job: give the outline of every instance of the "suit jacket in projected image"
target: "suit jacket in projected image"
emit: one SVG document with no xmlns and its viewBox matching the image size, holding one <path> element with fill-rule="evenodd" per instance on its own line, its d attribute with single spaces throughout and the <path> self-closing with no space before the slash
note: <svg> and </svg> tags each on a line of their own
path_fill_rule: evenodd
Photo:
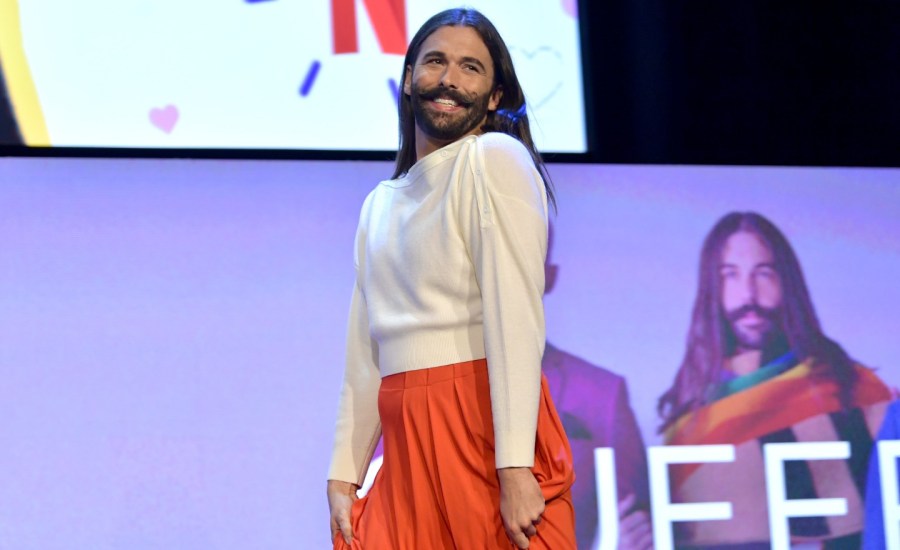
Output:
<svg viewBox="0 0 900 550">
<path fill-rule="evenodd" d="M 865 524 L 863 546 L 864 550 L 888 550 L 888 543 L 885 527 L 883 504 L 885 495 L 896 502 L 896 495 L 900 494 L 900 487 L 882 487 L 882 476 L 879 466 L 879 457 L 877 452 L 873 452 L 870 459 L 865 502 Z M 877 441 L 900 440 L 900 401 L 893 401 L 887 410 L 880 430 L 877 436 Z M 900 525 L 890 523 L 887 527 L 896 533 Z M 896 469 L 898 462 L 895 458 L 892 462 Z"/>
</svg>

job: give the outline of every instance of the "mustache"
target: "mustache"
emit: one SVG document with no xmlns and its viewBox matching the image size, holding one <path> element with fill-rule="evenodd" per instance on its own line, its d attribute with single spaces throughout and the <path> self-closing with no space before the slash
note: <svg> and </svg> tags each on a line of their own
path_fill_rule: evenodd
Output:
<svg viewBox="0 0 900 550">
<path fill-rule="evenodd" d="M 475 102 L 475 98 L 468 96 L 457 90 L 440 86 L 436 86 L 432 88 L 415 88 L 416 95 L 423 99 L 432 100 L 439 98 L 444 98 L 453 100 L 459 105 L 463 107 L 471 107 Z"/>
<path fill-rule="evenodd" d="M 747 304 L 736 309 L 726 312 L 726 317 L 729 321 L 734 322 L 750 313 L 755 313 L 760 317 L 767 320 L 772 321 L 776 320 L 778 313 L 776 309 L 770 308 L 765 308 L 755 304 Z"/>
</svg>

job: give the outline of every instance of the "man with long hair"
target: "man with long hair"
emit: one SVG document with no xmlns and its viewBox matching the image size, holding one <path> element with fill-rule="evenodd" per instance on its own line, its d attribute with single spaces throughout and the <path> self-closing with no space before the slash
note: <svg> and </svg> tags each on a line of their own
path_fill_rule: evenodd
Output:
<svg viewBox="0 0 900 550">
<path fill-rule="evenodd" d="M 356 284 L 351 303 L 346 365 L 327 492 L 335 548 L 393 549 L 452 548 L 542 548 L 558 550 L 575 549 L 574 518 L 570 489 L 574 479 L 570 447 L 540 371 L 545 336 L 542 301 L 549 203 L 554 202 L 550 184 L 531 138 L 525 104 L 509 52 L 493 25 L 476 10 L 454 9 L 432 16 L 413 37 L 404 60 L 399 101 L 400 143 L 395 174 L 372 190 L 362 208 L 355 246 Z M 364 498 L 355 498 L 379 437 L 383 435 L 384 461 L 370 490 Z"/>
<path fill-rule="evenodd" d="M 777 442 L 848 441 L 852 456 L 845 460 L 793 461 L 785 463 L 788 499 L 845 498 L 849 506 L 847 515 L 790 519 L 792 542 L 819 542 L 826 548 L 859 548 L 863 519 L 863 496 L 873 431 L 878 429 L 891 393 L 871 370 L 856 363 L 836 342 L 825 335 L 818 320 L 797 258 L 785 236 L 768 220 L 757 213 L 730 213 L 719 220 L 706 238 L 701 253 L 698 290 L 692 314 L 685 355 L 671 388 L 661 396 L 658 407 L 667 444 L 688 445 L 727 443 L 735 445 L 736 462 L 680 465 L 672 469 L 672 499 L 681 502 L 731 501 L 733 508 L 732 520 L 680 523 L 675 536 L 684 547 L 713 547 L 770 548 L 762 445 Z"/>
</svg>

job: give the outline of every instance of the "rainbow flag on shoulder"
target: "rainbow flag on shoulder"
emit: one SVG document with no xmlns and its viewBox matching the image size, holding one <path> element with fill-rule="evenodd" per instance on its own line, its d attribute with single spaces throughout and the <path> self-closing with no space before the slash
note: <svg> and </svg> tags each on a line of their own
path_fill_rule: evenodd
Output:
<svg viewBox="0 0 900 550">
<path fill-rule="evenodd" d="M 732 502 L 733 516 L 731 520 L 676 523 L 678 545 L 694 547 L 747 544 L 769 541 L 769 532 L 763 447 L 767 443 L 846 441 L 851 445 L 851 458 L 844 460 L 791 461 L 784 464 L 788 499 L 845 498 L 848 504 L 848 515 L 791 519 L 791 536 L 794 543 L 832 540 L 860 533 L 863 528 L 864 494 L 869 457 L 886 409 L 893 396 L 887 386 L 868 368 L 856 365 L 857 380 L 849 409 L 842 406 L 838 383 L 822 374 L 823 368 L 811 359 L 798 362 L 791 353 L 749 374 L 732 379 L 711 389 L 704 406 L 681 417 L 666 431 L 666 445 L 694 445 L 731 444 L 735 446 L 735 462 L 673 465 L 671 472 L 673 502 Z"/>
</svg>

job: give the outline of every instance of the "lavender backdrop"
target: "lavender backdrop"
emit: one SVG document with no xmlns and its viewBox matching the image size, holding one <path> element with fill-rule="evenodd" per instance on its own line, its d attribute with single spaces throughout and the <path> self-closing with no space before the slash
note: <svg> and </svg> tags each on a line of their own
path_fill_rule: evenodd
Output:
<svg viewBox="0 0 900 550">
<path fill-rule="evenodd" d="M 351 246 L 358 208 L 368 190 L 391 170 L 387 163 L 45 159 L 0 159 L 0 549 L 317 548 L 328 547 L 324 483 L 341 368 L 345 317 L 352 280 Z M 558 346 L 628 377 L 634 409 L 648 444 L 657 444 L 654 402 L 670 381 L 683 350 L 701 240 L 718 217 L 733 209 L 760 211 L 781 227 L 797 250 L 826 331 L 894 386 L 900 381 L 897 311 L 900 295 L 900 170 L 594 166 L 551 166 L 561 199 L 554 258 L 561 270 L 556 290 L 546 298 L 549 339 Z"/>
</svg>

